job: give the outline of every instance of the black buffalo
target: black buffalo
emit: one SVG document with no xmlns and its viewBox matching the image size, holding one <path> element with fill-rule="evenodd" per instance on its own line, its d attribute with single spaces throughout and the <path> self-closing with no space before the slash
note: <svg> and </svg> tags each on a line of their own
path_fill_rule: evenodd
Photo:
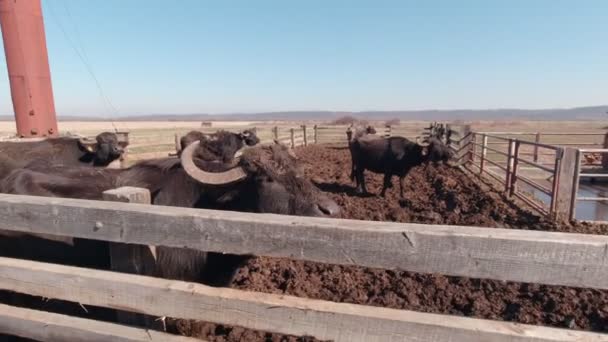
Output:
<svg viewBox="0 0 608 342">
<path fill-rule="evenodd" d="M 428 149 L 428 155 L 427 159 L 432 162 L 436 165 L 440 162 L 447 164 L 453 159 L 454 155 L 454 151 L 447 146 L 440 138 L 434 137 L 429 138 L 425 141 L 428 143 L 427 151 Z"/>
<path fill-rule="evenodd" d="M 144 187 L 150 190 L 153 204 L 160 205 L 294 215 L 328 217 L 339 215 L 340 210 L 336 203 L 323 194 L 308 180 L 287 147 L 281 145 L 257 146 L 246 150 L 236 164 L 198 159 L 203 141 L 198 141 L 185 148 L 180 158 L 171 158 L 143 161 L 125 169 L 103 169 L 57 166 L 51 168 L 32 166 L 14 171 L 0 183 L 0 191 L 6 193 L 89 199 L 101 199 L 103 191 L 124 186 Z M 181 249 L 158 247 L 157 252 L 157 271 L 159 276 L 170 278 L 201 282 L 216 286 L 229 285 L 236 270 L 249 257 Z M 102 257 L 107 252 L 95 252 Z"/>
<path fill-rule="evenodd" d="M 94 140 L 79 138 L 64 137 L 56 138 L 50 138 L 38 141 L 9 142 L 0 142 L 0 155 L 2 159 L 0 167 L 0 179 L 7 175 L 10 171 L 16 168 L 22 167 L 32 162 L 45 162 L 50 165 L 69 165 L 108 166 L 111 162 L 120 158 L 124 151 L 123 147 L 119 142 L 116 134 L 107 132 L 99 134 Z"/>
<path fill-rule="evenodd" d="M 376 131 L 374 127 L 370 125 L 366 126 L 362 126 L 354 127 L 352 126 L 347 129 L 347 137 L 349 149 L 351 152 L 351 158 L 351 171 L 350 175 L 351 181 L 355 181 L 355 175 L 356 161 L 355 156 L 353 153 L 353 142 L 358 139 L 361 139 L 363 136 L 376 134 Z"/>
<path fill-rule="evenodd" d="M 235 133 L 227 131 L 221 130 L 215 133 L 207 134 L 197 131 L 192 131 L 188 133 L 180 139 L 180 146 L 182 150 L 194 142 L 200 141 L 200 147 L 196 152 L 196 157 L 206 161 L 217 161 L 227 163 L 231 162 L 238 151 L 247 146 L 253 146 L 261 142 L 253 130 L 245 130 L 239 133 Z"/>
<path fill-rule="evenodd" d="M 392 186 L 391 179 L 393 175 L 398 176 L 400 181 L 400 194 L 402 198 L 404 194 L 405 177 L 413 167 L 420 165 L 426 162 L 435 161 L 439 156 L 443 156 L 443 147 L 446 147 L 440 141 L 431 145 L 423 146 L 409 140 L 403 137 L 385 137 L 364 136 L 353 140 L 351 150 L 351 157 L 355 166 L 355 177 L 357 186 L 356 193 L 367 193 L 364 176 L 364 171 L 369 170 L 376 173 L 380 173 L 384 174 L 384 181 L 381 196 L 385 196 L 386 190 Z"/>
</svg>

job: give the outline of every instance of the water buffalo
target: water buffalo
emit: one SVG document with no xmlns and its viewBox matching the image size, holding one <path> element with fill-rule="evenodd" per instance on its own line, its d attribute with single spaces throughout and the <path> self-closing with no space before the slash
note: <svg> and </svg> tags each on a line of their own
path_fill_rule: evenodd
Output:
<svg viewBox="0 0 608 342">
<path fill-rule="evenodd" d="M 199 140 L 186 147 L 180 157 L 143 161 L 125 169 L 101 169 L 59 166 L 39 168 L 35 165 L 14 171 L 0 183 L 0 191 L 6 193 L 89 199 L 101 199 L 103 191 L 124 186 L 144 187 L 150 190 L 153 204 L 160 205 L 294 215 L 328 217 L 339 215 L 340 210 L 337 204 L 320 192 L 311 182 L 304 178 L 303 172 L 285 145 L 258 146 L 247 149 L 236 163 L 209 162 L 198 158 L 203 141 Z M 158 275 L 168 278 L 196 281 L 216 286 L 229 285 L 235 272 L 248 257 L 190 250 L 158 247 L 157 252 Z M 107 255 L 99 251 L 99 255 Z"/>
<path fill-rule="evenodd" d="M 440 162 L 442 162 L 447 165 L 449 161 L 453 159 L 454 155 L 454 151 L 449 148 L 440 138 L 434 137 L 430 137 L 432 138 L 427 139 L 428 147 L 427 146 L 428 154 L 427 159 L 432 162 L 436 165 Z"/>
<path fill-rule="evenodd" d="M 200 147 L 197 152 L 197 157 L 203 160 L 208 161 L 216 160 L 226 163 L 231 162 L 237 152 L 246 146 L 253 146 L 261 142 L 253 130 L 245 130 L 239 133 L 235 133 L 221 130 L 212 134 L 206 134 L 199 131 L 192 131 L 188 133 L 180 139 L 180 145 L 182 150 L 192 143 L 197 141 L 201 141 Z"/>
<path fill-rule="evenodd" d="M 364 127 L 363 126 L 355 127 L 352 126 L 347 129 L 347 137 L 349 149 L 351 152 L 351 156 L 355 157 L 352 152 L 353 146 L 353 142 L 357 139 L 359 139 L 366 135 L 376 134 L 375 128 L 370 125 Z M 355 179 L 355 172 L 356 162 L 355 158 L 351 158 L 351 172 L 350 177 L 353 182 Z"/>
<path fill-rule="evenodd" d="M 420 145 L 409 140 L 403 137 L 385 137 L 364 136 L 353 141 L 351 149 L 351 157 L 355 166 L 355 175 L 357 187 L 357 193 L 367 193 L 364 176 L 364 171 L 369 170 L 376 173 L 380 173 L 384 174 L 384 182 L 381 196 L 385 196 L 386 191 L 391 185 L 391 179 L 394 174 L 400 178 L 400 194 L 402 198 L 404 194 L 404 183 L 405 177 L 412 168 L 425 162 L 433 161 L 441 155 L 444 147 L 442 143 L 425 146 Z"/>
<path fill-rule="evenodd" d="M 7 175 L 12 169 L 24 166 L 33 161 L 44 161 L 50 164 L 73 165 L 108 166 L 111 162 L 120 158 L 124 151 L 115 133 L 104 132 L 100 134 L 93 140 L 82 138 L 73 138 L 69 137 L 51 138 L 39 141 L 7 142 L 0 142 L 0 154 L 3 158 L 0 168 L 0 179 Z"/>
</svg>

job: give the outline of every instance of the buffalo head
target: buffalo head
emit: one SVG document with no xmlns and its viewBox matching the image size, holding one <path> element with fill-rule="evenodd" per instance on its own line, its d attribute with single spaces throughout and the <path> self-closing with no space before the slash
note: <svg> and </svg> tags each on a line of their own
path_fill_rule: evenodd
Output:
<svg viewBox="0 0 608 342">
<path fill-rule="evenodd" d="M 98 135 L 97 135 L 94 141 L 86 138 L 79 139 L 79 146 L 86 151 L 88 155 L 86 159 L 92 159 L 95 166 L 106 166 L 116 159 L 119 159 L 124 152 L 124 147 L 119 142 L 116 134 L 108 132 L 104 132 Z"/>
<path fill-rule="evenodd" d="M 296 158 L 287 146 L 279 144 L 275 144 L 246 149 L 238 160 L 234 161 L 228 169 L 220 172 L 210 172 L 202 169 L 196 157 L 196 150 L 202 142 L 198 141 L 185 148 L 181 156 L 181 164 L 188 175 L 203 185 L 220 187 L 224 189 L 222 194 L 217 201 L 221 209 L 291 215 L 327 217 L 334 217 L 340 214 L 340 207 L 325 195 L 306 178 Z"/>
</svg>

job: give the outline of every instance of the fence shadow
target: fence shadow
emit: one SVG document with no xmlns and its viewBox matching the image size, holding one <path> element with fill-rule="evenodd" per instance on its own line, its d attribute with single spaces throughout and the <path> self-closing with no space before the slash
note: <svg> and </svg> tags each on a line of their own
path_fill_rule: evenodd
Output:
<svg viewBox="0 0 608 342">
<path fill-rule="evenodd" d="M 351 185 L 347 185 L 335 182 L 320 182 L 312 181 L 318 188 L 324 192 L 327 192 L 337 194 L 344 194 L 351 197 L 375 197 L 376 195 L 371 193 L 361 194 L 356 192 L 356 187 Z"/>
</svg>

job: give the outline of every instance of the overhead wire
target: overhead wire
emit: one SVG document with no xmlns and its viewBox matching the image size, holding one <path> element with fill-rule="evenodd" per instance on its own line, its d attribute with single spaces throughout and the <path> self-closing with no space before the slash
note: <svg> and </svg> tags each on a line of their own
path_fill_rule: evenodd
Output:
<svg viewBox="0 0 608 342">
<path fill-rule="evenodd" d="M 79 38 L 80 34 L 76 33 L 78 39 L 80 43 L 80 50 L 71 38 L 59 19 L 52 5 L 51 6 L 52 1 L 48 1 L 49 9 L 55 22 L 63 34 L 65 38 L 78 57 L 93 80 L 99 93 L 102 103 L 113 112 L 114 116 L 120 113 L 110 100 L 103 88 L 92 67 L 82 43 Z M 104 113 L 103 116 L 109 121 L 116 132 L 119 132 L 113 119 Z M 72 25 L 76 28 L 76 23 L 72 19 L 71 15 L 65 2 L 63 2 L 64 8 L 68 14 L 68 18 L 72 21 Z"/>
</svg>

